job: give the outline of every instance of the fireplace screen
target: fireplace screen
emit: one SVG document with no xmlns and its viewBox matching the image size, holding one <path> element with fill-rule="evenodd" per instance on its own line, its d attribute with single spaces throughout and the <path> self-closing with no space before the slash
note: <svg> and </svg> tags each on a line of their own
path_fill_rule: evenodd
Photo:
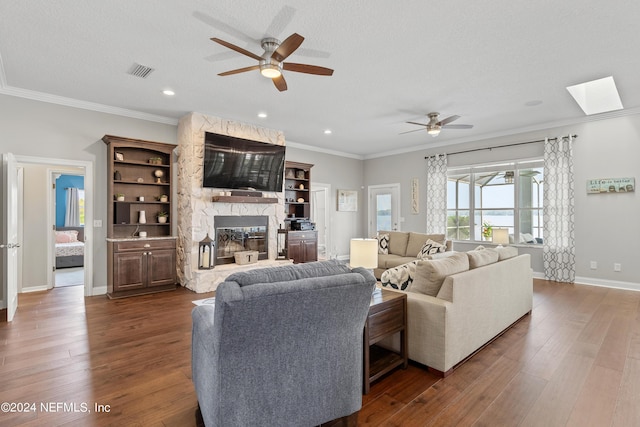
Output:
<svg viewBox="0 0 640 427">
<path fill-rule="evenodd" d="M 215 264 L 226 264 L 235 262 L 234 253 L 240 251 L 258 251 L 259 255 L 258 259 L 268 259 L 268 217 L 256 216 L 240 216 L 224 217 L 216 216 L 214 220 L 216 233 L 215 256 Z"/>
</svg>

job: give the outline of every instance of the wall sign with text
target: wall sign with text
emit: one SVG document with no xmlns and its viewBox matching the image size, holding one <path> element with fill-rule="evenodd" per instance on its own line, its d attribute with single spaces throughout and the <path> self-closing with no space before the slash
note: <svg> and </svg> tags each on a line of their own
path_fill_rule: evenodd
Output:
<svg viewBox="0 0 640 427">
<path fill-rule="evenodd" d="M 606 178 L 604 179 L 595 179 L 587 180 L 587 194 L 610 193 L 616 193 L 635 192 L 635 178 Z"/>
</svg>

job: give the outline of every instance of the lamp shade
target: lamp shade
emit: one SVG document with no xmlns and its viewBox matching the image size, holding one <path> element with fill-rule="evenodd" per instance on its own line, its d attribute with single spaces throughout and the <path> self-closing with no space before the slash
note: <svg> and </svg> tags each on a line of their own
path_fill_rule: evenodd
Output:
<svg viewBox="0 0 640 427">
<path fill-rule="evenodd" d="M 376 268 L 378 263 L 377 254 L 378 243 L 377 239 L 372 239 L 361 238 L 357 239 L 351 239 L 350 244 L 350 259 L 349 263 L 352 268 L 359 267 L 370 269 Z"/>
<path fill-rule="evenodd" d="M 492 233 L 492 242 L 498 244 L 509 244 L 509 234 L 508 229 L 504 228 L 493 228 Z"/>
</svg>

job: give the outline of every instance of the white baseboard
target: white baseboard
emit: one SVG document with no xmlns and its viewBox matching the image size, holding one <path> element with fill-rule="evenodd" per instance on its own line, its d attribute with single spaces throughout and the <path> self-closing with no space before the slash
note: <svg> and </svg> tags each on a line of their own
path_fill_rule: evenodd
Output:
<svg viewBox="0 0 640 427">
<path fill-rule="evenodd" d="M 21 293 L 28 293 L 32 292 L 45 291 L 51 289 L 45 285 L 46 286 L 34 286 L 25 288 L 23 287 L 20 292 Z"/>
<path fill-rule="evenodd" d="M 102 286 L 96 287 L 94 286 L 91 293 L 92 296 L 103 295 L 105 295 L 107 292 L 107 286 Z"/>
<path fill-rule="evenodd" d="M 594 286 L 605 287 L 609 288 L 631 290 L 636 291 L 640 291 L 640 283 L 627 282 L 602 279 L 587 277 L 577 276 L 575 279 L 575 284 L 581 285 Z M 544 273 L 533 271 L 533 277 L 540 279 L 545 279 Z"/>
</svg>

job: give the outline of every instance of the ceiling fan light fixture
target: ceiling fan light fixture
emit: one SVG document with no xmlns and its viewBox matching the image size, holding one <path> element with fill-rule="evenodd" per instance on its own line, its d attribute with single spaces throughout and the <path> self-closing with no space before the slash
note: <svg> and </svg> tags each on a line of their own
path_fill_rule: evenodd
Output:
<svg viewBox="0 0 640 427">
<path fill-rule="evenodd" d="M 276 78 L 281 76 L 281 70 L 279 66 L 274 64 L 265 64 L 260 66 L 260 71 L 263 76 L 271 79 Z"/>
<path fill-rule="evenodd" d="M 427 133 L 433 137 L 434 137 L 438 136 L 441 130 L 441 126 L 437 125 L 432 125 L 427 127 Z"/>
</svg>

